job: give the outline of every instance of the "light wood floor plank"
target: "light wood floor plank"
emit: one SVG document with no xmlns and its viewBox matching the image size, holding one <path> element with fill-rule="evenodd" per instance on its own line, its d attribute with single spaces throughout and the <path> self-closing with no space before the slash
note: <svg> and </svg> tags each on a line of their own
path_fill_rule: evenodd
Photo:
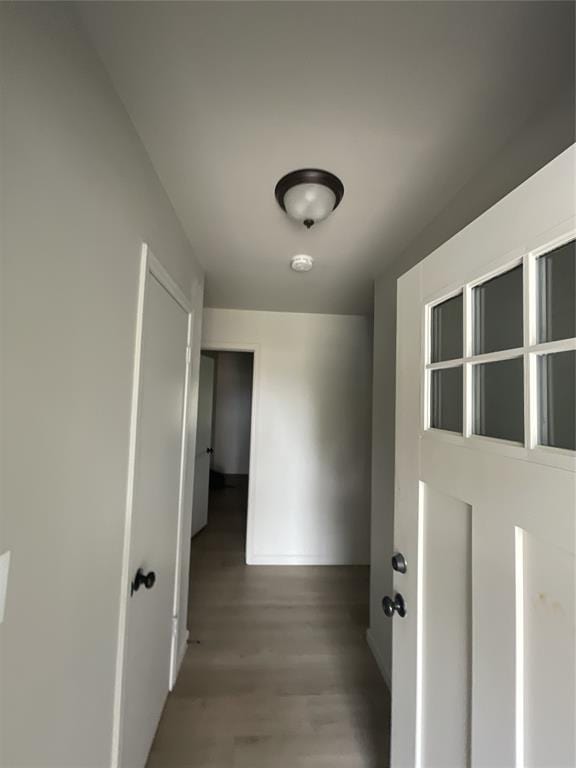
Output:
<svg viewBox="0 0 576 768">
<path fill-rule="evenodd" d="M 208 527 L 192 541 L 189 615 L 190 643 L 176 688 L 169 698 L 149 757 L 148 768 L 388 768 L 390 703 L 388 693 L 365 641 L 368 605 L 368 569 L 363 567 L 249 567 L 244 564 L 246 488 L 242 485 L 212 493 Z"/>
</svg>

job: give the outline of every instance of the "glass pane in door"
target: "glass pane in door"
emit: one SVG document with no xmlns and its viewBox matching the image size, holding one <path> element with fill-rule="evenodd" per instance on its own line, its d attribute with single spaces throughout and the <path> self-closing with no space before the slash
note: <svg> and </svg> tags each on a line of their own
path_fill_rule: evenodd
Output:
<svg viewBox="0 0 576 768">
<path fill-rule="evenodd" d="M 433 307 L 431 317 L 431 363 L 461 358 L 463 353 L 463 296 L 459 294 Z"/>
<path fill-rule="evenodd" d="M 538 275 L 538 342 L 546 342 L 569 338 L 576 337 L 576 241 L 572 241 L 537 259 Z"/>
<path fill-rule="evenodd" d="M 462 365 L 443 369 L 431 371 L 431 392 L 430 425 L 433 428 L 462 433 L 463 417 L 463 372 Z"/>
<path fill-rule="evenodd" d="M 474 331 L 474 354 L 482 354 L 509 349 L 523 347 L 523 267 L 520 265 L 504 273 L 499 275 L 473 289 Z"/>
<path fill-rule="evenodd" d="M 473 425 L 473 433 L 480 435 L 522 443 L 524 438 L 523 358 L 519 357 L 506 360 L 475 365 L 473 379 L 474 404 Z"/>
<path fill-rule="evenodd" d="M 539 443 L 543 445 L 572 450 L 576 450 L 576 350 L 543 355 L 538 360 L 539 386 Z"/>
</svg>

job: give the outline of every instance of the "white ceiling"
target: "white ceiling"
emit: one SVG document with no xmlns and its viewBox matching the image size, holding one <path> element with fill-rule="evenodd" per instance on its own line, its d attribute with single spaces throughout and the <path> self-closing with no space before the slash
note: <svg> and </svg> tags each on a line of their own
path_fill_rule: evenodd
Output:
<svg viewBox="0 0 576 768">
<path fill-rule="evenodd" d="M 529 2 L 422 2 L 81 2 L 77 5 L 83 22 L 115 84 L 206 273 L 207 306 L 294 311 L 350 313 L 371 311 L 373 278 L 410 243 L 460 189 L 573 72 L 573 3 Z M 289 221 L 274 201 L 274 184 L 287 171 L 306 166 L 325 168 L 341 176 L 346 190 L 342 204 L 329 219 L 309 231 Z M 317 264 L 311 273 L 297 275 L 289 270 L 290 256 L 303 252 L 313 255 Z"/>
</svg>

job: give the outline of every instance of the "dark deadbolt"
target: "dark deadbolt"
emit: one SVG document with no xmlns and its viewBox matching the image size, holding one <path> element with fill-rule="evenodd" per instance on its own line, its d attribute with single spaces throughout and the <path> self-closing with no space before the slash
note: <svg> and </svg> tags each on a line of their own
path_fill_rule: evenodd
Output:
<svg viewBox="0 0 576 768">
<path fill-rule="evenodd" d="M 392 565 L 393 569 L 397 572 L 403 574 L 407 573 L 407 562 L 403 554 L 398 552 L 391 557 Z"/>
<path fill-rule="evenodd" d="M 142 568 L 139 568 L 136 573 L 135 577 L 131 585 L 131 596 L 134 592 L 139 590 L 142 585 L 147 589 L 151 589 L 154 585 L 156 580 L 156 576 L 154 571 L 150 571 L 149 573 L 145 574 Z"/>
<path fill-rule="evenodd" d="M 207 448 L 206 451 L 207 454 L 212 454 L 214 453 L 214 449 L 212 448 Z"/>
<path fill-rule="evenodd" d="M 406 606 L 404 598 L 400 593 L 396 593 L 393 600 L 390 596 L 385 596 L 382 601 L 382 605 L 384 612 L 387 617 L 392 617 L 395 612 L 401 617 L 405 617 L 406 613 Z"/>
</svg>

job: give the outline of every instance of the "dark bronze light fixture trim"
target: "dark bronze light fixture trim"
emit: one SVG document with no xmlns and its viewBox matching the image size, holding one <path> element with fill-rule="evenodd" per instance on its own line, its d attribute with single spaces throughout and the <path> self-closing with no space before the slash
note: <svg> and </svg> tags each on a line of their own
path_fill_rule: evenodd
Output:
<svg viewBox="0 0 576 768">
<path fill-rule="evenodd" d="M 293 171 L 287 174 L 279 180 L 275 188 L 275 196 L 278 203 L 282 210 L 286 211 L 285 203 L 284 199 L 287 192 L 294 187 L 303 184 L 317 184 L 326 187 L 332 191 L 335 197 L 335 202 L 332 210 L 336 209 L 343 198 L 344 192 L 344 186 L 341 180 L 337 176 L 330 172 L 319 169 L 306 168 Z M 309 228 L 314 224 L 314 220 L 307 219 L 302 222 Z"/>
</svg>

